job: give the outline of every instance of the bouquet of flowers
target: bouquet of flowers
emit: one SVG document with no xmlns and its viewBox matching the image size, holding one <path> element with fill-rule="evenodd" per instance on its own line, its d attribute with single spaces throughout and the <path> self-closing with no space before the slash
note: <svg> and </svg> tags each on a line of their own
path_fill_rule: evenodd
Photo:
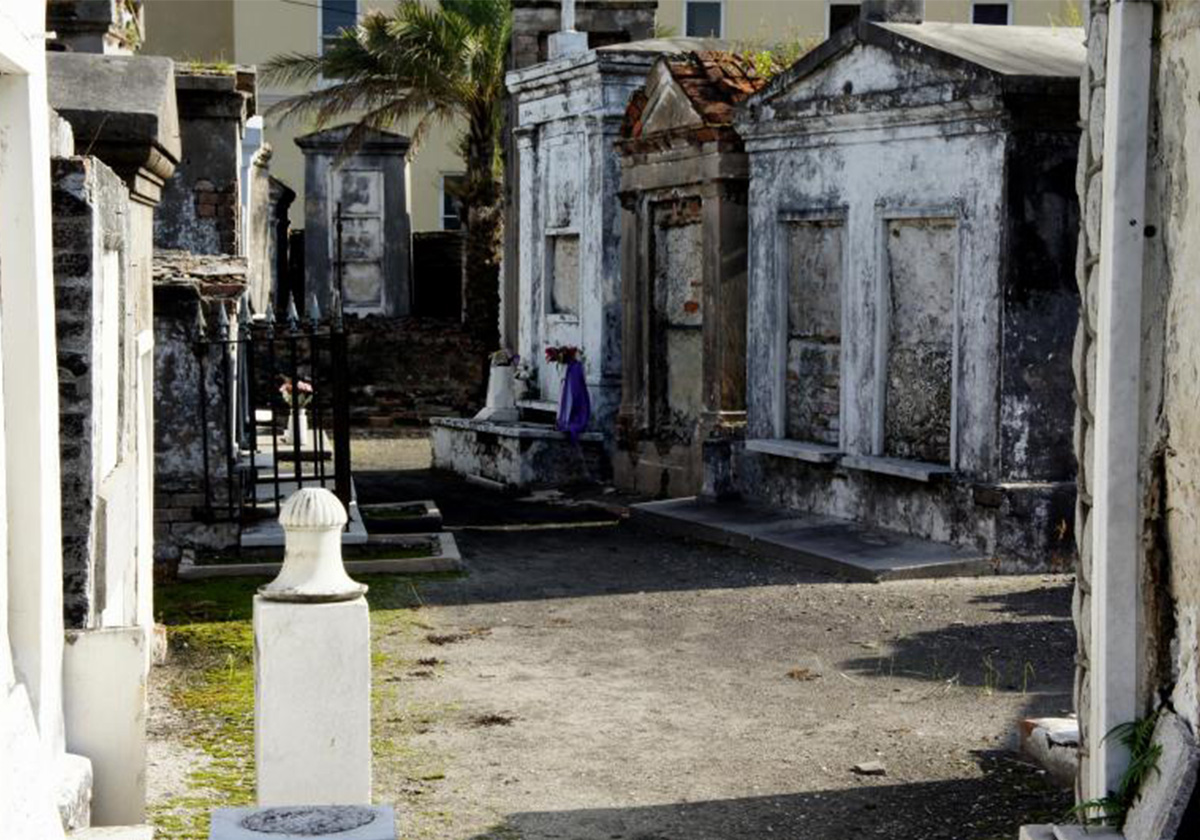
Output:
<svg viewBox="0 0 1200 840">
<path fill-rule="evenodd" d="M 507 367 L 516 366 L 520 361 L 520 356 L 507 349 L 501 349 L 492 353 L 490 357 L 491 366 L 496 367 Z"/>
<path fill-rule="evenodd" d="M 313 388 L 310 382 L 300 379 L 293 383 L 289 377 L 282 376 L 279 392 L 289 407 L 293 406 L 293 398 L 301 408 L 306 407 L 311 401 L 313 397 Z"/>
<path fill-rule="evenodd" d="M 569 345 L 561 346 L 550 346 L 545 349 L 545 355 L 546 361 L 552 363 L 562 366 L 568 366 L 574 362 L 582 362 L 584 357 L 582 349 L 578 347 Z"/>
</svg>

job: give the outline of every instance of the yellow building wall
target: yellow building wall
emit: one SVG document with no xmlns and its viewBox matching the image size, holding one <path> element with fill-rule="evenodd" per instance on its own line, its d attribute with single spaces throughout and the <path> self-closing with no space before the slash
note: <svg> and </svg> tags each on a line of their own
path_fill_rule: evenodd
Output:
<svg viewBox="0 0 1200 840">
<path fill-rule="evenodd" d="M 274 56 L 290 52 L 315 53 L 319 47 L 319 15 L 315 0 L 303 3 L 286 3 L 281 0 L 144 0 L 147 36 L 142 54 L 170 56 L 182 61 L 224 61 L 244 65 L 263 65 Z M 409 168 L 409 208 L 414 232 L 441 229 L 441 175 L 461 173 L 465 168 L 457 151 L 458 128 L 438 124 L 427 134 Z M 266 138 L 273 150 L 271 173 L 297 191 L 297 200 L 292 209 L 292 226 L 303 227 L 304 187 L 303 156 L 293 139 L 316 129 L 312 120 L 291 120 L 286 122 L 266 116 Z M 260 79 L 258 95 L 260 113 L 298 89 L 268 84 Z M 364 13 L 376 9 L 387 11 L 394 7 L 394 0 L 361 0 L 359 9 Z M 398 125 L 391 130 L 410 135 L 410 125 Z"/>
<path fill-rule="evenodd" d="M 724 0 L 724 39 L 754 47 L 767 47 L 786 41 L 810 39 L 823 39 L 828 36 L 827 0 Z M 1074 0 L 1013 0 L 1012 21 L 1013 25 L 1050 25 L 1053 17 L 1061 19 Z M 925 19 L 930 21 L 970 22 L 972 0 L 926 0 Z M 659 0 L 658 24 L 678 35 L 685 35 L 685 0 Z"/>
<path fill-rule="evenodd" d="M 144 5 L 146 39 L 140 51 L 144 54 L 169 56 L 183 61 L 192 60 L 204 63 L 233 62 L 234 24 L 234 0 L 148 0 Z"/>
</svg>

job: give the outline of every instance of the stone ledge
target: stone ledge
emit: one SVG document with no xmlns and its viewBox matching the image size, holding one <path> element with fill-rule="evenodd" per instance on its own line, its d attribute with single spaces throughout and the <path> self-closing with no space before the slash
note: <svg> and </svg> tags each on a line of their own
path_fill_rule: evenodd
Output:
<svg viewBox="0 0 1200 840">
<path fill-rule="evenodd" d="M 835 464 L 842 456 L 842 452 L 835 447 L 813 443 L 783 439 L 750 439 L 745 442 L 746 451 L 819 464 Z"/>
<path fill-rule="evenodd" d="M 429 423 L 434 426 L 477 433 L 492 434 L 500 437 L 524 440 L 566 440 L 568 435 L 547 424 L 535 424 L 526 422 L 510 423 L 502 423 L 459 418 L 432 418 Z M 579 435 L 579 441 L 602 443 L 605 437 L 599 432 L 585 432 Z"/>
<path fill-rule="evenodd" d="M 841 457 L 839 464 L 849 469 L 882 474 L 926 483 L 954 475 L 956 471 L 946 466 L 924 462 L 878 456 L 867 456 L 846 454 Z"/>
</svg>

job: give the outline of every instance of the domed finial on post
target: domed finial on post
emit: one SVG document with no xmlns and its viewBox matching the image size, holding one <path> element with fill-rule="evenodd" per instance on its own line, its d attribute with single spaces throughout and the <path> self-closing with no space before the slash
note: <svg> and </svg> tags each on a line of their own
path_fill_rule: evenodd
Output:
<svg viewBox="0 0 1200 840">
<path fill-rule="evenodd" d="M 268 600 L 317 603 L 351 600 L 366 594 L 367 586 L 353 581 L 346 573 L 341 556 L 341 536 L 348 519 L 345 509 L 334 494 L 324 488 L 303 488 L 294 493 L 283 505 L 279 519 L 285 533 L 285 554 L 282 569 L 272 582 L 259 588 L 259 595 Z"/>
</svg>

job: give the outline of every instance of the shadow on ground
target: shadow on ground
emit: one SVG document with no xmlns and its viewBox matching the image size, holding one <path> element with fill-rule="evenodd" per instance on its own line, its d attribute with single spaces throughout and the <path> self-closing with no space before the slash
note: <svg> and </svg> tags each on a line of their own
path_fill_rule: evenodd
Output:
<svg viewBox="0 0 1200 840">
<path fill-rule="evenodd" d="M 641 807 L 550 812 L 518 813 L 472 840 L 545 840 L 552 837 L 576 840 L 858 840 L 875 836 L 889 840 L 994 840 L 1015 838 L 1019 827 L 1013 819 L 1049 821 L 1061 819 L 1072 804 L 1069 793 L 1052 788 L 1027 765 L 1005 752 L 975 752 L 981 774 L 975 778 L 905 784 L 865 779 L 862 787 L 807 793 Z"/>
<path fill-rule="evenodd" d="M 433 499 L 442 513 L 444 526 L 449 529 L 472 527 L 524 526 L 585 522 L 613 522 L 620 518 L 618 514 L 587 504 L 553 504 L 525 500 L 527 496 L 504 493 L 471 483 L 453 473 L 431 469 L 391 471 L 356 471 L 354 478 L 359 500 L 363 504 L 398 502 Z"/>
</svg>

